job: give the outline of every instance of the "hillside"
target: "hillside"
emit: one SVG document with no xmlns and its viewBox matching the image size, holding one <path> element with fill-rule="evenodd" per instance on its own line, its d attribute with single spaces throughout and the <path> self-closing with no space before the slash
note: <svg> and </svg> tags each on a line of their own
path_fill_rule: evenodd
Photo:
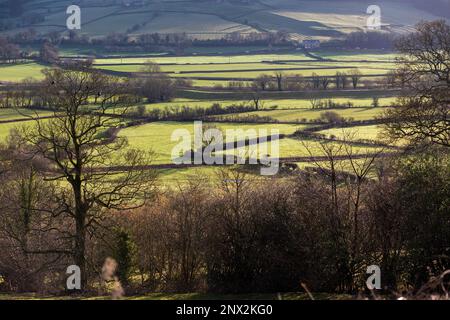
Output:
<svg viewBox="0 0 450 320">
<path fill-rule="evenodd" d="M 80 0 L 76 1 L 58 0 L 0 0 L 0 33 L 12 34 L 32 28 L 38 33 L 45 34 L 52 32 L 66 33 L 66 8 L 72 4 L 78 4 L 82 11 L 82 28 L 78 33 L 91 37 L 105 36 L 112 33 L 124 33 L 130 35 L 137 35 L 147 33 L 185 33 L 193 38 L 204 39 L 221 38 L 225 35 L 235 32 L 243 33 L 277 31 L 285 31 L 295 38 L 301 39 L 308 38 L 327 39 L 340 37 L 349 32 L 365 29 L 367 17 L 366 11 L 371 2 L 367 0 L 233 0 L 158 1 L 154 0 Z M 417 1 L 409 0 L 383 0 L 378 2 L 382 11 L 383 30 L 401 32 L 410 30 L 412 25 L 421 20 L 436 20 L 438 16 L 426 11 L 424 6 L 417 5 Z M 443 0 L 434 0 L 437 4 Z"/>
</svg>

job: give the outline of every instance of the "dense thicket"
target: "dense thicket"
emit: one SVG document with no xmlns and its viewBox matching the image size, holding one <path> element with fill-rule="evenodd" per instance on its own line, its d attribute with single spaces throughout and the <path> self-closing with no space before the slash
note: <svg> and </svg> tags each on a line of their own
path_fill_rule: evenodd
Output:
<svg viewBox="0 0 450 320">
<path fill-rule="evenodd" d="M 303 172 L 288 180 L 256 181 L 238 170 L 219 170 L 213 183 L 198 176 L 192 177 L 189 183 L 159 195 L 151 205 L 126 212 L 110 212 L 105 217 L 109 232 L 87 238 L 86 258 L 90 269 L 89 284 L 96 285 L 104 258 L 114 257 L 119 265 L 117 274 L 127 293 L 156 291 L 262 292 L 299 291 L 303 282 L 310 290 L 326 292 L 355 292 L 365 289 L 366 267 L 375 264 L 381 266 L 383 287 L 388 292 L 404 289 L 419 288 L 433 275 L 437 275 L 450 267 L 450 157 L 443 152 L 434 150 L 389 161 L 380 161 L 371 171 L 372 179 L 362 179 L 336 172 L 332 174 L 316 170 Z M 5 170 L 1 176 L 3 185 L 9 188 L 1 188 L 0 267 L 3 289 L 20 291 L 31 290 L 63 290 L 63 274 L 69 259 L 63 255 L 33 253 L 33 248 L 39 247 L 40 252 L 47 245 L 65 245 L 54 241 L 53 224 L 62 222 L 41 208 L 56 201 L 51 185 L 43 184 L 36 164 L 36 172 Z M 47 278 L 60 280 L 48 284 Z"/>
</svg>

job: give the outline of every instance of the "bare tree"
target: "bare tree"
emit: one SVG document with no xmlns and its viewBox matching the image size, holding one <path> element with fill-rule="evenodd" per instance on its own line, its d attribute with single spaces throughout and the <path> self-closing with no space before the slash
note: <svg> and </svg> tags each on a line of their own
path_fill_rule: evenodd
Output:
<svg viewBox="0 0 450 320">
<path fill-rule="evenodd" d="M 321 79 L 319 75 L 315 73 L 313 73 L 312 76 L 312 84 L 314 89 L 319 89 L 321 81 Z"/>
<path fill-rule="evenodd" d="M 292 76 L 286 81 L 285 86 L 286 84 L 286 89 L 290 91 L 297 91 L 301 90 L 305 88 L 305 82 L 303 77 L 301 74 L 297 74 Z"/>
<path fill-rule="evenodd" d="M 335 76 L 335 85 L 336 89 L 340 89 L 341 87 L 341 73 L 339 72 L 337 72 Z"/>
<path fill-rule="evenodd" d="M 348 194 L 353 206 L 349 210 L 351 215 L 353 216 L 353 253 L 355 257 L 358 253 L 358 246 L 360 242 L 359 219 L 359 214 L 362 195 L 363 191 L 362 189 L 374 167 L 375 160 L 381 155 L 384 150 L 383 148 L 378 148 L 373 152 L 367 153 L 363 155 L 355 156 L 354 148 L 350 142 L 353 141 L 357 138 L 355 132 L 348 131 L 342 130 L 345 155 L 348 163 L 351 174 L 348 178 L 353 181 L 347 181 L 346 185 L 348 190 Z"/>
<path fill-rule="evenodd" d="M 283 91 L 283 85 L 284 73 L 280 71 L 276 71 L 278 72 L 275 72 L 275 76 L 277 83 L 278 91 Z"/>
<path fill-rule="evenodd" d="M 345 89 L 347 85 L 347 80 L 348 82 L 347 76 L 345 73 L 341 72 L 337 72 L 335 78 L 336 89 L 341 89 L 339 88 Z"/>
<path fill-rule="evenodd" d="M 6 38 L 0 37 L 0 61 L 8 63 L 14 63 L 20 58 L 21 54 L 20 48 L 16 45 L 9 42 Z"/>
<path fill-rule="evenodd" d="M 49 42 L 45 42 L 42 46 L 40 50 L 39 55 L 40 58 L 43 62 L 53 64 L 58 62 L 59 60 L 59 54 L 58 49 Z"/>
<path fill-rule="evenodd" d="M 325 91 L 327 89 L 330 83 L 330 81 L 328 77 L 323 77 L 321 81 L 322 85 L 322 87 Z"/>
<path fill-rule="evenodd" d="M 399 107 L 386 110 L 384 117 L 389 121 L 385 127 L 387 134 L 394 138 L 406 139 L 413 143 L 427 141 L 450 148 L 450 27 L 444 20 L 430 22 L 424 22 L 417 25 L 417 31 L 404 37 L 398 42 L 397 47 L 403 55 L 397 60 L 399 73 L 401 73 L 404 84 L 404 94 L 405 98 L 401 99 Z"/>
<path fill-rule="evenodd" d="M 378 108 L 380 105 L 379 99 L 378 97 L 374 97 L 372 98 L 372 102 L 371 104 L 373 108 Z"/>
<path fill-rule="evenodd" d="M 83 290 L 87 287 L 86 235 L 95 234 L 101 227 L 105 212 L 102 208 L 123 209 L 130 207 L 137 207 L 145 203 L 153 190 L 153 183 L 156 177 L 153 171 L 144 169 L 150 160 L 149 155 L 143 152 L 127 148 L 127 140 L 122 138 L 110 139 L 105 138 L 105 130 L 119 126 L 121 113 L 126 112 L 129 98 L 124 89 L 125 85 L 120 83 L 117 79 L 102 74 L 96 71 L 89 72 L 55 69 L 45 71 L 45 78 L 42 91 L 54 109 L 53 119 L 43 120 L 36 116 L 30 116 L 36 125 L 23 127 L 20 132 L 21 139 L 30 149 L 25 153 L 31 157 L 40 157 L 48 161 L 50 167 L 45 174 L 45 179 L 57 182 L 65 181 L 67 187 L 61 185 L 58 200 L 61 204 L 60 211 L 53 213 L 58 216 L 65 216 L 74 223 L 74 230 L 66 230 L 66 236 L 72 240 L 72 247 L 63 253 L 69 253 L 81 270 Z M 96 96 L 97 105 L 91 105 Z"/>
<path fill-rule="evenodd" d="M 167 101 L 171 100 L 174 94 L 175 90 L 175 85 L 173 80 L 165 73 L 161 69 L 159 65 L 151 61 L 147 61 L 144 67 L 140 71 L 144 77 L 143 79 L 139 79 L 135 85 L 138 89 L 138 93 L 146 98 L 150 102 L 163 101 Z"/>
<path fill-rule="evenodd" d="M 319 98 L 315 97 L 311 97 L 309 100 L 311 108 L 313 109 L 320 108 L 322 105 L 322 100 Z"/>
<path fill-rule="evenodd" d="M 251 102 L 256 111 L 257 110 L 260 110 L 264 105 L 263 101 L 261 99 L 261 95 L 259 91 L 257 90 L 253 92 L 252 91 Z"/>
<path fill-rule="evenodd" d="M 254 80 L 254 86 L 262 90 L 263 91 L 267 90 L 267 89 L 269 85 L 272 80 L 270 76 L 265 74 L 263 74 L 259 76 Z"/>
<path fill-rule="evenodd" d="M 17 148 L 17 144 L 8 148 L 8 156 L 2 155 L 0 178 L 2 186 L 0 193 L 0 245 L 2 249 L 0 255 L 0 268 L 5 286 L 20 292 L 41 291 L 47 288 L 55 288 L 54 283 L 60 281 L 58 274 L 67 264 L 68 260 L 62 252 L 67 246 L 67 241 L 58 230 L 64 227 L 65 221 L 51 213 L 57 209 L 58 204 L 54 203 L 55 187 L 51 183 L 44 181 L 42 175 L 37 171 L 37 162 L 27 161 L 19 161 L 10 156 L 16 152 L 13 148 Z M 46 254 L 40 254 L 41 250 L 46 250 Z"/>
<path fill-rule="evenodd" d="M 331 202 L 333 207 L 334 214 L 338 215 L 339 209 L 338 186 L 338 169 L 342 160 L 342 156 L 344 153 L 344 145 L 340 143 L 338 144 L 331 142 L 326 141 L 318 142 L 314 142 L 315 146 L 303 140 L 301 142 L 307 151 L 311 158 L 313 162 L 319 169 L 322 174 L 329 177 L 330 181 Z M 317 147 L 320 151 L 320 156 L 317 156 Z"/>
<path fill-rule="evenodd" d="M 369 183 L 369 174 L 373 171 L 375 161 L 382 152 L 382 149 L 378 149 L 374 152 L 362 154 L 356 154 L 352 141 L 355 137 L 354 133 L 343 131 L 342 141 L 338 143 L 327 141 L 316 142 L 313 146 L 303 141 L 302 142 L 318 170 L 329 184 L 330 199 L 332 211 L 330 218 L 330 228 L 334 231 L 332 235 L 333 239 L 336 243 L 336 249 L 342 251 L 347 260 L 342 267 L 343 277 L 342 281 L 351 288 L 355 286 L 355 282 L 353 278 L 357 275 L 366 272 L 360 268 L 364 258 L 360 253 L 360 248 L 363 240 L 360 225 L 363 219 L 360 217 L 361 205 L 363 201 L 364 189 Z"/>
<path fill-rule="evenodd" d="M 350 74 L 350 76 L 352 80 L 352 84 L 354 89 L 357 89 L 358 85 L 362 75 L 359 69 L 354 69 Z"/>
<path fill-rule="evenodd" d="M 175 216 L 175 222 L 174 227 L 176 248 L 181 258 L 179 262 L 179 281 L 178 288 L 184 291 L 188 291 L 194 288 L 195 281 L 204 268 L 205 234 L 208 215 L 208 211 L 205 204 L 208 197 L 204 186 L 207 185 L 203 179 L 194 180 L 187 185 L 178 185 L 179 193 L 172 197 L 171 202 L 171 207 Z"/>
</svg>

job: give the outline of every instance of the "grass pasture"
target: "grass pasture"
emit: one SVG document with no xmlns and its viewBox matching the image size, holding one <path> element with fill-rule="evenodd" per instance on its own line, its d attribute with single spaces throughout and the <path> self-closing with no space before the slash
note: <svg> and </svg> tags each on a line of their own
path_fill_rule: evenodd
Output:
<svg viewBox="0 0 450 320">
<path fill-rule="evenodd" d="M 285 138 L 280 140 L 279 141 L 279 154 L 277 155 L 272 147 L 270 142 L 262 143 L 258 145 L 259 150 L 264 150 L 271 157 L 279 156 L 281 159 L 286 158 L 321 157 L 326 155 L 321 146 L 321 142 L 317 140 L 303 140 L 292 138 Z M 378 151 L 378 147 L 360 146 L 356 144 L 352 146 L 353 154 L 369 154 Z M 249 147 L 223 151 L 226 154 L 235 154 L 239 153 L 244 155 L 248 154 L 252 158 L 259 158 L 259 154 L 249 154 Z M 325 142 L 328 143 L 339 145 L 339 142 Z M 341 155 L 345 155 L 343 148 Z"/>
<path fill-rule="evenodd" d="M 193 64 L 181 64 L 161 65 L 161 71 L 173 74 L 179 74 L 184 76 L 188 76 L 191 74 L 196 74 L 200 73 L 205 74 L 211 74 L 228 72 L 233 73 L 245 72 L 249 71 L 254 72 L 260 71 L 262 73 L 272 73 L 277 70 L 286 70 L 298 68 L 301 68 L 301 65 L 287 64 L 279 64 L 263 62 L 260 63 L 254 62 L 248 63 L 227 63 Z M 113 64 L 104 66 L 102 65 L 96 67 L 99 69 L 109 70 L 123 72 L 140 72 L 143 66 L 142 64 L 127 64 L 125 61 L 124 64 Z"/>
<path fill-rule="evenodd" d="M 17 109 L 5 108 L 0 108 L 0 122 L 20 120 L 24 120 L 28 118 L 27 116 L 35 116 L 37 115 L 43 117 L 48 116 L 53 114 L 53 112 L 47 111 L 37 110 L 23 109 L 15 110 Z"/>
<path fill-rule="evenodd" d="M 249 54 L 211 55 L 172 56 L 158 56 L 150 58 L 146 57 L 133 58 L 133 57 L 96 59 L 94 64 L 121 64 L 125 63 L 129 64 L 144 63 L 150 60 L 153 62 L 161 65 L 172 64 L 182 65 L 189 64 L 197 65 L 202 64 L 221 64 L 254 63 L 258 63 L 267 61 L 274 62 L 286 60 L 301 61 L 307 60 L 314 61 L 312 58 L 308 57 L 300 51 L 295 53 L 288 53 L 284 54 L 278 53 Z"/>
<path fill-rule="evenodd" d="M 369 76 L 386 74 L 392 70 L 393 65 L 384 64 L 361 67 L 361 63 L 354 66 L 351 64 L 346 64 L 339 66 L 335 63 L 328 65 L 310 65 L 306 63 L 298 64 L 291 64 L 249 63 L 235 64 L 231 63 L 229 64 L 214 64 L 196 65 L 182 64 L 162 66 L 161 70 L 167 73 L 172 77 L 177 77 L 190 78 L 198 80 L 220 80 L 224 81 L 239 80 L 252 80 L 263 74 L 265 74 L 273 76 L 275 72 L 282 71 L 285 76 L 299 76 L 310 77 L 315 74 L 319 76 L 335 76 L 338 72 L 350 74 L 357 69 L 364 75 Z M 142 72 L 143 64 L 127 64 L 96 65 L 97 69 L 126 73 L 138 73 Z"/>
<path fill-rule="evenodd" d="M 365 63 L 370 62 L 370 66 L 373 63 L 393 64 L 398 56 L 398 54 L 386 52 L 381 50 L 354 50 L 332 51 L 320 50 L 314 53 L 323 58 L 327 59 L 336 60 L 342 63 L 346 63 L 353 62 L 357 61 L 361 63 Z"/>
<path fill-rule="evenodd" d="M 299 122 L 312 121 L 320 119 L 321 114 L 325 112 L 335 112 L 345 119 L 352 119 L 357 121 L 364 120 L 370 120 L 382 114 L 386 108 L 358 107 L 354 107 L 350 108 L 326 109 L 313 109 L 303 108 L 283 110 L 268 110 L 236 114 L 231 114 L 219 116 L 217 117 L 226 120 L 226 119 L 253 116 L 270 117 L 281 122 Z"/>
<path fill-rule="evenodd" d="M 262 74 L 274 75 L 275 71 L 282 71 L 286 76 L 300 74 L 306 77 L 313 73 L 330 76 L 331 82 L 336 72 L 350 72 L 357 69 L 364 75 L 384 74 L 395 67 L 393 61 L 394 55 L 390 53 L 370 51 L 335 52 L 320 50 L 314 54 L 331 60 L 327 61 L 317 60 L 306 56 L 302 51 L 292 51 L 288 53 L 268 53 L 246 54 L 198 55 L 174 56 L 149 52 L 145 56 L 135 57 L 120 54 L 113 58 L 103 58 L 95 60 L 95 67 L 99 69 L 133 73 L 138 72 L 146 61 L 150 60 L 160 64 L 163 71 L 168 73 L 173 78 L 186 78 L 194 80 L 194 87 L 189 89 L 179 89 L 174 100 L 169 102 L 144 104 L 147 111 L 158 109 L 174 109 L 184 106 L 192 108 L 208 108 L 217 103 L 224 107 L 243 104 L 252 105 L 252 92 L 226 90 L 230 80 L 239 79 L 246 79 L 250 81 Z M 223 131 L 230 129 L 242 129 L 267 130 L 278 129 L 281 134 L 290 135 L 299 129 L 304 129 L 314 125 L 313 122 L 320 119 L 322 112 L 334 111 L 347 120 L 361 121 L 374 119 L 396 102 L 396 92 L 377 88 L 364 88 L 344 90 L 288 91 L 261 91 L 260 111 L 215 116 L 223 122 L 213 124 Z M 175 122 L 161 121 L 120 129 L 118 136 L 128 138 L 130 147 L 155 152 L 152 164 L 165 166 L 173 163 L 171 154 L 173 149 L 181 141 L 172 141 L 171 136 L 176 129 L 186 129 L 191 139 L 193 135 L 193 122 Z M 278 141 L 280 157 L 298 159 L 312 155 L 317 156 L 323 155 L 319 140 L 301 141 L 289 136 Z M 162 185 L 169 186 L 188 181 L 194 176 L 213 177 L 217 168 L 211 167 L 170 168 L 160 169 Z M 41 78 L 44 66 L 36 63 L 28 63 L 9 66 L 0 66 L 0 81 L 10 82 L 19 81 L 29 77 Z M 11 129 L 32 122 L 18 122 L 24 117 L 12 110 L 0 110 L 0 140 L 4 142 Z M 378 130 L 377 126 L 356 126 L 345 130 L 358 132 L 354 139 L 378 140 Z M 251 116 L 269 117 L 282 123 L 253 123 L 231 122 Z M 353 107 L 312 109 L 312 99 L 326 104 L 330 100 L 337 105 L 351 105 Z M 353 144 L 354 153 L 370 153 L 375 151 L 376 147 L 359 144 L 356 140 Z M 340 138 L 341 128 L 319 131 L 327 138 L 334 136 Z M 274 155 L 268 143 L 258 145 L 261 150 L 267 150 L 267 154 Z M 378 97 L 380 107 L 372 107 L 373 97 Z M 111 15 L 112 18 L 126 19 L 127 14 L 122 15 Z M 97 22 L 88 23 L 86 28 L 94 28 Z M 242 149 L 223 151 L 227 153 L 245 151 Z M 292 124 L 295 122 L 309 122 L 310 124 Z M 77 50 L 73 49 L 68 54 L 77 54 Z M 226 89 L 214 88 L 219 84 Z M 41 111 L 42 117 L 47 114 Z"/>
<path fill-rule="evenodd" d="M 333 128 L 317 132 L 323 134 L 328 137 L 336 137 L 340 139 L 344 138 L 348 135 L 354 135 L 354 139 L 373 140 L 379 140 L 382 129 L 379 125 L 371 125 L 369 126 L 362 126 L 347 128 Z"/>
<path fill-rule="evenodd" d="M 359 55 L 353 51 L 349 52 L 350 58 L 346 61 L 341 61 L 340 57 L 345 57 L 345 54 L 325 51 L 316 54 L 340 59 L 329 61 L 315 60 L 299 51 L 288 53 L 232 55 L 192 56 L 182 56 L 176 57 L 163 55 L 151 57 L 127 57 L 103 58 L 95 60 L 95 67 L 101 70 L 116 72 L 120 72 L 124 74 L 139 74 L 143 69 L 145 62 L 151 61 L 160 64 L 161 70 L 174 79 L 179 78 L 192 80 L 195 88 L 213 88 L 217 86 L 228 87 L 230 81 L 242 81 L 247 83 L 264 74 L 274 77 L 275 72 L 282 71 L 285 77 L 295 76 L 310 77 L 314 75 L 330 77 L 331 82 L 334 82 L 334 78 L 337 72 L 351 74 L 358 70 L 363 76 L 374 77 L 383 76 L 395 68 L 392 54 L 373 51 L 365 51 Z M 360 87 L 365 86 L 361 82 Z M 380 60 L 375 60 L 376 56 Z"/>
<path fill-rule="evenodd" d="M 27 78 L 33 78 L 38 80 L 43 78 L 42 70 L 46 68 L 45 66 L 35 63 L 25 63 L 13 65 L 0 65 L 0 82 L 18 82 L 23 80 Z"/>
<path fill-rule="evenodd" d="M 202 72 L 194 73 L 177 73 L 173 74 L 173 77 L 193 78 L 200 80 L 208 80 L 206 79 L 215 80 L 246 80 L 248 81 L 256 78 L 264 73 L 274 73 L 278 68 L 275 67 L 268 71 L 255 70 L 243 71 L 223 71 L 203 73 Z M 282 69 L 285 76 L 294 76 L 301 75 L 306 77 L 310 77 L 316 74 L 319 76 L 335 76 L 337 72 L 345 73 L 349 74 L 356 69 L 351 67 L 347 68 L 334 67 L 328 68 L 329 67 L 321 68 L 309 68 L 307 67 L 303 69 L 292 68 L 294 69 Z M 388 73 L 391 69 L 370 68 L 368 67 L 363 69 L 359 68 L 360 72 L 367 76 L 384 75 Z"/>
<path fill-rule="evenodd" d="M 130 147 L 136 148 L 142 150 L 149 151 L 153 151 L 155 154 L 154 164 L 172 164 L 171 157 L 172 150 L 180 141 L 171 141 L 171 136 L 176 129 L 185 129 L 190 133 L 193 143 L 193 133 L 194 131 L 193 122 L 156 122 L 134 127 L 126 128 L 120 131 L 119 136 L 128 138 Z M 228 129 L 243 129 L 241 130 L 253 129 L 257 131 L 261 129 L 266 130 L 269 135 L 271 129 L 279 130 L 279 134 L 292 134 L 298 129 L 304 128 L 307 126 L 296 125 L 274 124 L 251 124 L 229 123 L 217 123 L 216 125 L 223 133 Z"/>
<path fill-rule="evenodd" d="M 276 100 L 308 100 L 312 98 L 320 100 L 336 99 L 341 98 L 346 102 L 355 99 L 372 99 L 373 97 L 382 98 L 392 98 L 393 103 L 399 92 L 396 90 L 388 90 L 381 88 L 379 89 L 335 90 L 305 91 L 260 91 L 259 93 L 260 99 L 265 101 Z M 190 88 L 188 89 L 183 89 L 178 92 L 178 98 L 183 99 L 211 101 L 216 100 L 250 101 L 252 98 L 252 93 L 247 91 L 242 91 L 238 90 L 234 91 L 224 90 L 216 90 L 197 88 Z"/>
<path fill-rule="evenodd" d="M 396 102 L 396 98 L 380 98 L 379 101 L 381 108 L 372 108 L 372 99 L 368 98 L 346 98 L 334 97 L 329 99 L 337 104 L 347 105 L 349 102 L 354 106 L 351 108 L 327 109 L 311 109 L 311 101 L 308 99 L 265 99 L 261 100 L 261 111 L 218 116 L 220 118 L 248 116 L 248 115 L 269 116 L 280 121 L 296 121 L 304 118 L 308 120 L 319 118 L 321 112 L 328 111 L 333 111 L 337 112 L 346 118 L 352 118 L 355 120 L 367 120 L 379 115 L 383 112 L 384 106 L 387 107 Z M 224 107 L 235 105 L 251 105 L 251 98 L 244 100 L 207 100 L 185 99 L 173 99 L 175 101 L 145 104 L 146 111 L 158 109 L 162 110 L 181 107 L 198 108 L 208 109 L 214 104 L 218 104 Z M 131 106 L 130 111 L 135 110 Z M 323 99 L 327 103 L 328 99 Z"/>
<path fill-rule="evenodd" d="M 7 141 L 7 139 L 11 132 L 11 130 L 19 128 L 22 126 L 25 126 L 30 124 L 30 122 L 11 122 L 9 123 L 0 123 L 0 143 L 3 143 Z"/>
</svg>

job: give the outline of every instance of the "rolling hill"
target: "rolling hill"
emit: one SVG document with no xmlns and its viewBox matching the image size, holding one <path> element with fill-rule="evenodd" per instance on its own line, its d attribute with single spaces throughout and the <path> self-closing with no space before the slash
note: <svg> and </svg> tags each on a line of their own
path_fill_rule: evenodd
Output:
<svg viewBox="0 0 450 320">
<path fill-rule="evenodd" d="M 80 0 L 76 1 L 60 0 L 0 0 L 0 33 L 12 34 L 32 28 L 39 33 L 46 34 L 52 32 L 67 33 L 65 22 L 67 18 L 66 9 L 70 4 L 78 4 L 81 9 L 82 28 L 78 33 L 91 37 L 101 37 L 115 32 L 136 35 L 147 33 L 185 33 L 193 38 L 204 39 L 220 38 L 233 32 L 247 33 L 254 32 L 269 32 L 284 31 L 290 33 L 292 37 L 300 39 L 311 38 L 323 39 L 338 38 L 350 32 L 361 30 L 365 30 L 368 15 L 366 11 L 372 1 L 366 0 L 190 0 L 181 1 L 167 0 Z M 410 30 L 413 25 L 421 20 L 434 20 L 441 17 L 427 11 L 426 7 L 417 5 L 417 0 L 382 0 L 377 2 L 381 9 L 383 29 L 387 31 L 402 32 Z M 432 0 L 427 3 L 440 2 L 443 0 Z"/>
</svg>

